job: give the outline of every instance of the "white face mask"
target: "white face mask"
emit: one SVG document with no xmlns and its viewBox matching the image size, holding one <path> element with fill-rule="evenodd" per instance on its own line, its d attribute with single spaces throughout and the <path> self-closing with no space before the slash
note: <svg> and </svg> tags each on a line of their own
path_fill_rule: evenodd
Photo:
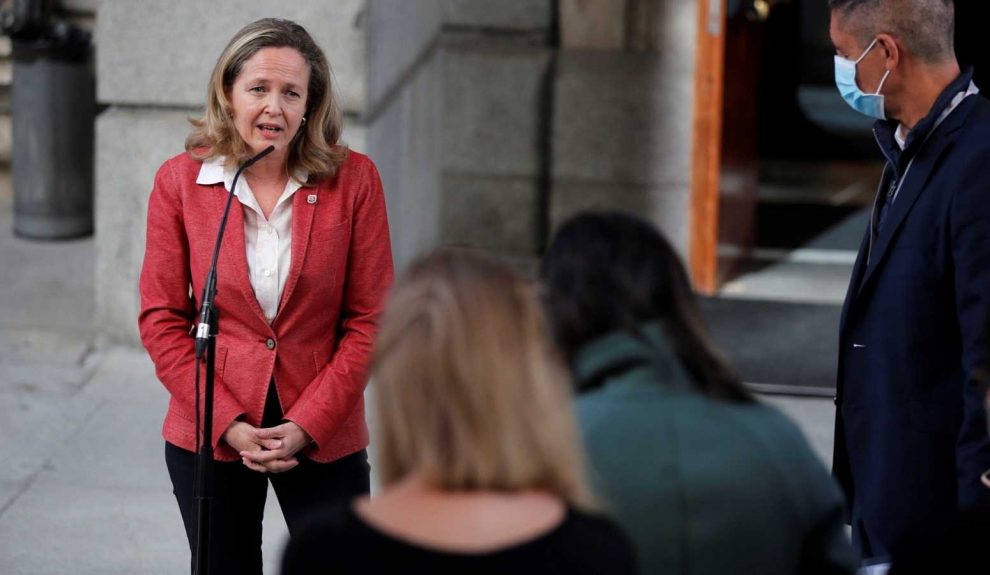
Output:
<svg viewBox="0 0 990 575">
<path fill-rule="evenodd" d="M 835 63 L 835 83 L 843 99 L 855 110 L 867 116 L 882 120 L 886 119 L 884 103 L 884 96 L 879 93 L 892 70 L 887 70 L 874 94 L 864 93 L 859 87 L 856 80 L 856 72 L 858 63 L 868 54 L 877 43 L 875 38 L 860 57 L 855 62 L 837 55 L 834 57 Z"/>
</svg>

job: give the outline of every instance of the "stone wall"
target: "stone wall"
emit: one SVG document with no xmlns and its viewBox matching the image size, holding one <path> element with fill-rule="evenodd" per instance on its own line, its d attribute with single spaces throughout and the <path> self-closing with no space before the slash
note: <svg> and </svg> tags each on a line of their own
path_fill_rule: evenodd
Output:
<svg viewBox="0 0 990 575">
<path fill-rule="evenodd" d="M 542 209 L 547 164 L 546 133 L 548 129 L 547 104 L 552 54 L 548 46 L 502 38 L 466 41 L 462 38 L 448 39 L 443 52 L 445 102 L 442 161 L 442 232 L 444 241 L 475 246 L 515 258 L 535 257 L 541 249 Z"/>
<path fill-rule="evenodd" d="M 343 142 L 370 155 L 379 167 L 386 193 L 396 263 L 400 269 L 414 257 L 441 243 L 480 247 L 532 269 L 553 227 L 577 211 L 590 208 L 620 208 L 647 215 L 662 227 L 683 255 L 687 250 L 695 3 L 676 0 L 637 0 L 635 13 L 648 15 L 648 24 L 620 27 L 636 37 L 622 45 L 559 45 L 557 0 L 302 0 L 286 3 L 273 0 L 173 0 L 104 0 L 98 4 L 96 34 L 99 102 L 108 108 L 97 120 L 97 314 L 101 332 L 114 341 L 136 342 L 137 279 L 143 254 L 146 201 L 157 165 L 182 150 L 188 117 L 199 113 L 211 68 L 228 39 L 243 25 L 267 15 L 289 18 L 304 24 L 329 56 L 346 117 Z M 609 0 L 577 3 L 561 2 L 568 9 L 594 4 L 615 11 Z M 599 33 L 596 27 L 574 28 Z"/>
<path fill-rule="evenodd" d="M 638 0 L 633 3 L 646 20 L 635 26 L 604 27 L 599 23 L 618 8 L 607 0 L 571 4 L 562 14 L 563 37 L 553 94 L 551 229 L 576 213 L 588 209 L 620 209 L 648 218 L 660 227 L 684 260 L 688 251 L 691 180 L 691 158 L 696 8 L 695 3 L 681 0 Z M 621 23 L 621 14 L 611 19 Z"/>
</svg>

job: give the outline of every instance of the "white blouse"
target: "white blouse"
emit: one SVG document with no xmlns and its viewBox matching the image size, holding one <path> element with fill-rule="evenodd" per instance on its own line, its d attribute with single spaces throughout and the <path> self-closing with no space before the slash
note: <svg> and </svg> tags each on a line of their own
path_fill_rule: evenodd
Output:
<svg viewBox="0 0 990 575">
<path fill-rule="evenodd" d="M 239 179 L 235 195 L 243 207 L 246 256 L 250 282 L 258 302 L 269 324 L 274 320 L 289 272 L 291 261 L 292 196 L 299 188 L 303 187 L 308 175 L 300 170 L 289 179 L 271 214 L 270 218 L 266 219 L 243 173 Z M 224 167 L 225 158 L 219 157 L 204 162 L 197 178 L 197 184 L 210 185 L 221 183 L 229 191 L 237 168 Z"/>
</svg>

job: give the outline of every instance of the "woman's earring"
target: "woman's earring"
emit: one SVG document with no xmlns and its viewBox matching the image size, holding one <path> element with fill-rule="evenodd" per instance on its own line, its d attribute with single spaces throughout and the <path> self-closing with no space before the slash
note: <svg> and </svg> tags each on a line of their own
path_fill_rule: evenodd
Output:
<svg viewBox="0 0 990 575">
<path fill-rule="evenodd" d="M 301 124 L 301 126 L 304 126 L 306 123 L 307 119 L 306 117 L 302 117 Z"/>
</svg>

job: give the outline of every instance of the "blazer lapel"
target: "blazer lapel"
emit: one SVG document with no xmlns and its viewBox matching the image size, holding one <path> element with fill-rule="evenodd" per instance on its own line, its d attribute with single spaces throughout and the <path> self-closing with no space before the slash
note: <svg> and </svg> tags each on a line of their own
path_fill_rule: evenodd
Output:
<svg viewBox="0 0 990 575">
<path fill-rule="evenodd" d="M 951 148 L 954 141 L 954 132 L 959 126 L 958 122 L 953 126 L 946 126 L 943 132 L 933 134 L 931 139 L 915 158 L 892 206 L 891 206 L 881 233 L 876 238 L 863 279 L 859 284 L 857 294 L 861 293 L 871 279 L 882 262 L 906 217 L 927 185 L 929 180 L 944 156 Z M 952 114 L 957 121 L 963 114 Z"/>
<path fill-rule="evenodd" d="M 250 283 L 249 273 L 246 258 L 243 209 L 239 201 L 235 197 L 232 202 L 218 260 L 218 273 L 234 278 L 233 282 L 239 285 L 246 303 L 263 322 L 267 324 L 263 311 L 257 301 L 253 288 Z M 217 194 L 217 223 L 221 220 L 228 197 L 228 193 L 222 184 L 217 184 L 216 189 L 223 193 Z"/>
<path fill-rule="evenodd" d="M 307 199 L 311 196 L 319 197 L 317 188 L 301 187 L 295 193 L 292 198 L 292 230 L 291 261 L 289 275 L 278 308 L 279 313 L 284 308 L 294 291 L 303 268 L 305 257 L 307 251 L 316 208 L 319 202 L 310 203 Z"/>
<path fill-rule="evenodd" d="M 841 338 L 844 333 L 844 329 L 853 301 L 858 293 L 866 267 L 867 251 L 869 248 L 870 227 L 867 227 L 854 265 L 852 274 L 840 317 L 839 332 Z"/>
</svg>

